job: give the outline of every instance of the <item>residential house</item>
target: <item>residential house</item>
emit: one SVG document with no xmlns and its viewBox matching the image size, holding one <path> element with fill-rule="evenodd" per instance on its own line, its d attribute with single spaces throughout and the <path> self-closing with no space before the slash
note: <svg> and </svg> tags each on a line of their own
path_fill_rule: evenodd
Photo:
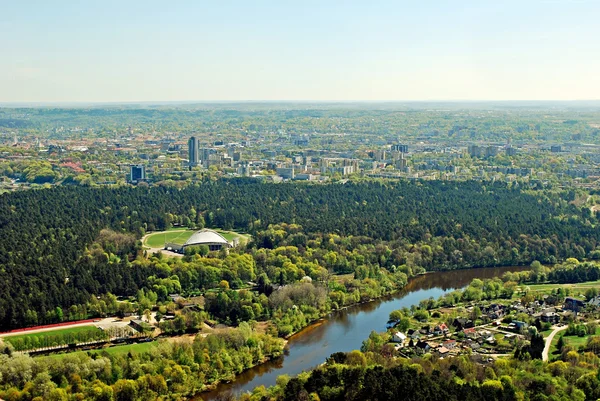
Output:
<svg viewBox="0 0 600 401">
<path fill-rule="evenodd" d="M 516 332 L 520 332 L 525 329 L 527 329 L 528 325 L 527 323 L 520 321 L 515 321 L 517 320 L 513 321 L 508 325 L 508 330 L 511 330 Z"/>
<path fill-rule="evenodd" d="M 570 297 L 566 297 L 568 298 L 565 298 L 564 309 L 567 310 L 578 312 L 579 311 L 585 307 L 585 303 L 581 300 Z"/>
<path fill-rule="evenodd" d="M 407 337 L 404 333 L 400 332 L 395 332 L 392 336 L 392 341 L 398 343 L 403 344 L 407 338 Z"/>
<path fill-rule="evenodd" d="M 443 324 L 437 325 L 434 329 L 434 334 L 439 335 L 446 334 L 450 331 L 445 323 L 441 323 Z"/>
<path fill-rule="evenodd" d="M 555 312 L 543 312 L 540 316 L 540 321 L 555 324 L 559 322 L 560 320 L 560 316 Z"/>
<path fill-rule="evenodd" d="M 418 341 L 416 345 L 415 346 L 417 350 L 422 352 L 424 353 L 430 350 L 431 347 L 430 346 L 427 342 L 423 341 Z"/>
<path fill-rule="evenodd" d="M 473 339 L 478 337 L 478 335 L 476 331 L 472 326 L 471 328 L 467 328 L 463 329 L 463 332 L 466 337 L 469 338 Z"/>
<path fill-rule="evenodd" d="M 407 332 L 407 336 L 412 339 L 415 340 L 420 339 L 421 336 L 417 330 L 413 329 L 409 329 Z"/>
<path fill-rule="evenodd" d="M 474 327 L 474 323 L 470 319 L 462 318 L 456 318 L 452 324 L 452 326 L 456 328 L 457 331 L 460 331 L 466 328 L 470 328 Z"/>
<path fill-rule="evenodd" d="M 446 348 L 450 350 L 455 348 L 457 344 L 457 341 L 452 339 L 450 339 L 445 341 L 444 341 L 442 345 Z"/>
<path fill-rule="evenodd" d="M 596 296 L 596 297 L 591 299 L 587 304 L 595 308 L 599 308 L 600 306 L 600 296 Z"/>
</svg>

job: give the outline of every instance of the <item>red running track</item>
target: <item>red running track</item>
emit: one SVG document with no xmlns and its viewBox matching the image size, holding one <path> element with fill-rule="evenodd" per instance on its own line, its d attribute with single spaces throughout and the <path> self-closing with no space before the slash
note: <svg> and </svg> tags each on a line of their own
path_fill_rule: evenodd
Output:
<svg viewBox="0 0 600 401">
<path fill-rule="evenodd" d="M 95 321 L 99 319 L 85 319 L 87 320 L 82 320 L 65 322 L 47 325 L 37 326 L 17 329 L 9 330 L 11 331 L 0 332 L 0 334 L 14 333 L 21 332 L 25 332 L 35 330 L 53 328 L 78 324 L 85 323 L 90 323 Z"/>
</svg>

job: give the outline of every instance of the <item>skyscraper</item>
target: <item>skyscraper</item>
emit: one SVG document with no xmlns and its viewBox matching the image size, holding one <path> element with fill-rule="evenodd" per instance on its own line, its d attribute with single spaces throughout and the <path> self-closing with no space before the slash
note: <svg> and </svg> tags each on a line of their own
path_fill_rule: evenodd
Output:
<svg viewBox="0 0 600 401">
<path fill-rule="evenodd" d="M 191 137 L 188 142 L 189 160 L 189 166 L 192 167 L 197 166 L 199 162 L 198 145 L 198 141 L 196 137 Z"/>
<path fill-rule="evenodd" d="M 133 164 L 131 165 L 130 166 L 130 182 L 136 183 L 140 181 L 144 181 L 146 180 L 146 176 L 145 165 L 141 164 L 137 165 Z"/>
</svg>

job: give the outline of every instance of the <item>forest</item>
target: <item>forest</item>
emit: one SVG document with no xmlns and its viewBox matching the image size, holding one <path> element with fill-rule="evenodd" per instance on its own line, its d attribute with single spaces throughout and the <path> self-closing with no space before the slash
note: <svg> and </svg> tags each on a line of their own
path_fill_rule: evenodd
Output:
<svg viewBox="0 0 600 401">
<path fill-rule="evenodd" d="M 505 265 L 528 264 L 535 260 L 551 264 L 569 258 L 596 257 L 600 233 L 595 227 L 598 218 L 588 210 L 569 203 L 574 193 L 548 190 L 527 191 L 502 183 L 458 182 L 370 182 L 318 185 L 292 183 L 267 185 L 246 178 L 205 182 L 180 188 L 170 186 L 109 188 L 62 187 L 4 194 L 0 198 L 0 280 L 5 284 L 0 290 L 0 318 L 3 329 L 32 324 L 50 323 L 65 319 L 62 310 L 89 303 L 91 295 L 111 294 L 134 297 L 140 289 L 151 289 L 158 282 L 176 276 L 186 291 L 214 288 L 224 279 L 233 287 L 265 272 L 270 282 L 284 284 L 300 280 L 305 274 L 322 281 L 330 274 L 354 273 L 359 280 L 402 272 L 408 277 L 419 271 Z M 200 278 L 190 279 L 180 269 L 144 259 L 139 239 L 145 232 L 168 229 L 174 225 L 246 230 L 255 238 L 245 249 L 234 250 L 228 262 L 214 254 L 211 264 L 202 262 Z M 248 265 L 257 271 L 248 272 Z"/>
<path fill-rule="evenodd" d="M 220 334 L 211 334 L 205 337 L 197 336 L 191 343 L 162 341 L 148 352 L 139 353 L 135 352 L 111 354 L 105 351 L 90 354 L 82 352 L 54 357 L 33 358 L 28 355 L 0 353 L 0 398 L 10 401 L 25 400 L 96 400 L 100 401 L 127 400 L 180 399 L 184 396 L 190 396 L 222 380 L 231 380 L 244 370 L 256 364 L 281 355 L 283 351 L 283 341 L 257 332 L 244 322 L 239 328 Z"/>
</svg>

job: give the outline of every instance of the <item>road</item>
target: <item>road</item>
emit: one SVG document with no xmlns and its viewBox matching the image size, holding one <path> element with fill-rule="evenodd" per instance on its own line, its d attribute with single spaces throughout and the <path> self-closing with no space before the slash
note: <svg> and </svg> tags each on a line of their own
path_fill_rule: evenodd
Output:
<svg viewBox="0 0 600 401">
<path fill-rule="evenodd" d="M 565 326 L 559 327 L 555 327 L 553 331 L 551 332 L 547 338 L 546 337 L 545 346 L 542 355 L 542 360 L 544 361 L 548 361 L 549 353 L 552 341 L 554 337 L 558 332 L 566 330 L 568 327 L 566 324 Z"/>
</svg>

